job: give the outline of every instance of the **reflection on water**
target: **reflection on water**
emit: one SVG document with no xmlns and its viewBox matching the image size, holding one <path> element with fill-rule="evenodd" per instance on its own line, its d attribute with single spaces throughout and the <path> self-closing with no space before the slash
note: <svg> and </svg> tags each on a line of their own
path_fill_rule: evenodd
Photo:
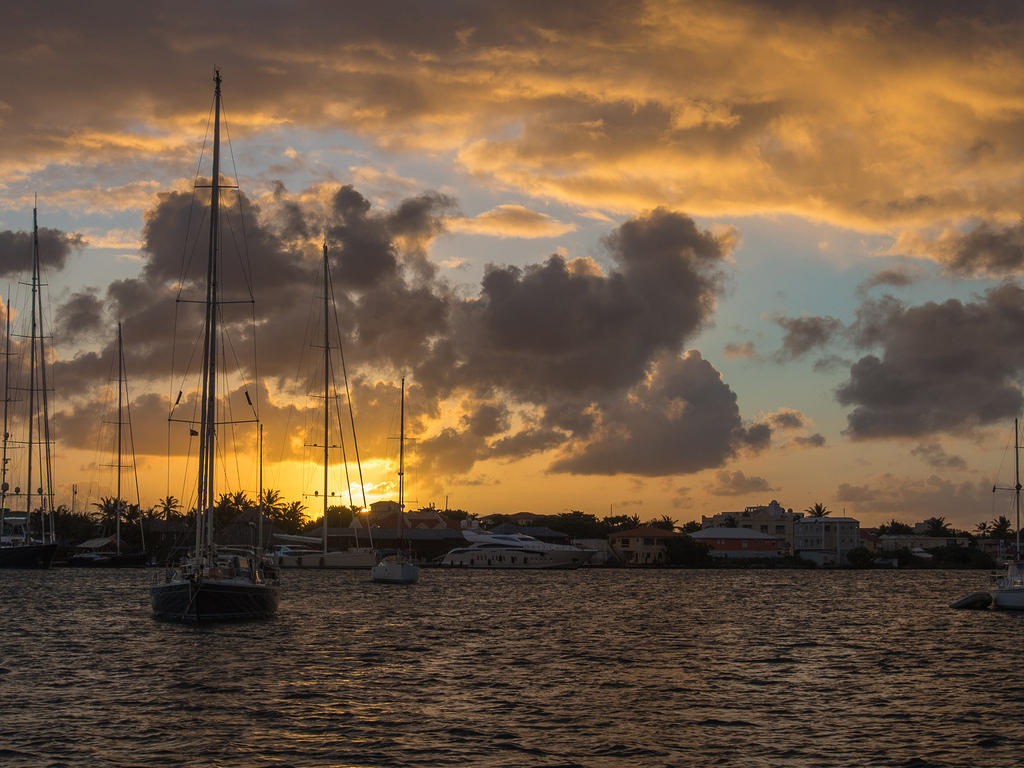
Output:
<svg viewBox="0 0 1024 768">
<path fill-rule="evenodd" d="M 1024 747 L 1024 674 L 1019 661 L 1024 615 L 949 610 L 948 601 L 986 585 L 980 572 L 630 571 L 520 572 L 424 571 L 420 585 L 372 585 L 366 572 L 286 572 L 280 615 L 272 621 L 196 628 L 152 621 L 148 601 L 149 573 L 61 569 L 47 572 L 0 571 L 4 602 L 0 616 L 0 764 L 7 766 L 601 766 L 741 765 L 746 766 L 1016 766 Z"/>
</svg>

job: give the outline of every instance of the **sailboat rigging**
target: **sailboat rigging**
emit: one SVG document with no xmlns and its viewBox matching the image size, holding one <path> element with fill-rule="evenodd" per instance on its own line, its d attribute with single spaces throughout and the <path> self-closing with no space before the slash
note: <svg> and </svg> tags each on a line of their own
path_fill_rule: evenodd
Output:
<svg viewBox="0 0 1024 768">
<path fill-rule="evenodd" d="M 2 462 L 0 466 L 0 567 L 48 568 L 52 563 L 57 547 L 54 527 L 53 482 L 45 338 L 43 323 L 42 287 L 38 227 L 38 209 L 34 206 L 32 239 L 30 332 L 28 337 L 28 362 L 27 381 L 20 386 L 11 382 L 12 353 L 11 348 L 11 305 L 8 297 L 6 312 L 5 358 Z M 20 425 L 26 436 L 21 442 L 12 438 L 12 389 L 26 394 L 27 407 Z M 8 480 L 11 451 L 16 447 L 24 448 L 24 492 L 16 485 L 12 494 Z M 8 506 L 8 498 L 24 497 L 24 517 L 17 515 Z M 32 531 L 34 512 L 38 519 L 38 535 Z M 34 461 L 37 457 L 39 462 L 34 474 Z"/>
<path fill-rule="evenodd" d="M 126 467 L 124 460 L 124 433 L 127 426 L 131 462 L 130 467 L 135 483 L 135 510 L 139 510 L 138 480 L 134 449 L 134 440 L 131 423 L 127 378 L 123 341 L 122 325 L 119 321 L 117 328 L 116 351 L 117 379 L 116 436 L 114 441 L 115 465 L 115 496 L 112 502 L 114 517 L 114 532 L 112 537 L 93 539 L 78 546 L 82 551 L 71 558 L 70 565 L 80 567 L 140 567 L 146 565 L 147 560 L 141 514 L 139 520 L 140 549 L 130 552 L 124 552 L 121 531 L 126 509 L 122 487 L 123 474 Z M 107 549 L 113 539 L 113 552 Z"/>
<path fill-rule="evenodd" d="M 205 286 L 205 311 L 203 325 L 202 367 L 200 373 L 200 418 L 197 429 L 190 429 L 199 439 L 196 491 L 196 525 L 194 549 L 176 569 L 169 569 L 162 580 L 151 587 L 153 614 L 158 618 L 184 622 L 216 621 L 267 618 L 275 614 L 278 602 L 278 586 L 264 577 L 261 560 L 251 549 L 217 547 L 214 540 L 216 427 L 222 423 L 217 417 L 218 395 L 218 343 L 221 330 L 218 325 L 221 306 L 219 217 L 220 190 L 232 186 L 220 183 L 221 76 L 218 69 L 215 74 L 214 109 L 214 134 L 210 185 L 209 234 Z"/>
<path fill-rule="evenodd" d="M 412 584 L 417 582 L 419 577 L 419 568 L 401 547 L 404 517 L 404 445 L 405 439 L 404 424 L 405 380 L 403 376 L 401 383 L 400 427 L 398 485 L 398 547 L 392 552 L 386 553 L 372 570 L 371 578 L 374 582 L 383 583 Z"/>
<path fill-rule="evenodd" d="M 286 544 L 276 546 L 272 553 L 275 564 L 285 568 L 328 568 L 345 569 L 372 568 L 377 559 L 372 540 L 372 532 L 368 533 L 370 547 L 357 546 L 342 550 L 328 550 L 328 515 L 330 498 L 329 477 L 331 438 L 331 404 L 335 404 L 338 440 L 345 472 L 350 508 L 355 508 L 340 413 L 337 406 L 339 398 L 335 384 L 330 329 L 332 314 L 337 327 L 337 308 L 330 272 L 327 243 L 324 241 L 322 259 L 323 287 L 322 305 L 323 319 L 322 352 L 322 431 L 323 439 L 322 446 L 322 521 L 319 553 L 304 547 L 318 543 L 316 537 L 278 534 L 274 537 Z M 349 392 L 340 332 L 340 327 L 337 331 L 339 356 L 345 381 L 351 432 L 362 495 L 362 509 L 367 506 L 353 412 Z M 353 517 L 353 532 L 357 531 L 358 518 Z M 314 496 L 321 496 L 318 490 Z"/>
<path fill-rule="evenodd" d="M 1021 493 L 1019 424 L 1016 418 L 1014 424 L 1014 456 L 1015 482 L 1012 488 L 993 487 L 993 492 L 1000 490 L 1010 490 L 1014 492 L 1016 519 L 1016 547 L 1014 557 L 1005 564 L 1006 570 L 1004 574 L 996 577 L 990 593 L 994 607 L 1015 610 L 1024 610 L 1024 564 L 1021 560 Z"/>
</svg>

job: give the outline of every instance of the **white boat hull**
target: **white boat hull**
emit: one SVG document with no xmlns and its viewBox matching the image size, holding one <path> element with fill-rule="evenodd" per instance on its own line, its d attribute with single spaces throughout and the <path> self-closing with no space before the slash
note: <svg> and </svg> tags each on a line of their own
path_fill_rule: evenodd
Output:
<svg viewBox="0 0 1024 768">
<path fill-rule="evenodd" d="M 995 580 L 995 585 L 991 592 L 995 608 L 1011 610 L 1024 610 L 1024 565 L 1019 561 L 1012 561 L 1007 564 L 1007 572 Z"/>
<path fill-rule="evenodd" d="M 377 564 L 377 556 L 374 550 L 368 549 L 353 549 L 342 551 L 334 551 L 325 553 L 315 552 L 279 555 L 274 555 L 274 562 L 281 568 L 312 569 L 371 569 Z"/>
<path fill-rule="evenodd" d="M 570 547 L 552 547 L 540 549 L 471 546 L 455 549 L 447 553 L 441 560 L 441 565 L 449 567 L 487 569 L 576 569 L 589 563 L 596 551 Z"/>
<path fill-rule="evenodd" d="M 383 560 L 373 567 L 371 574 L 372 581 L 379 583 L 406 584 L 412 584 L 417 582 L 419 577 L 419 567 L 409 561 Z"/>
<path fill-rule="evenodd" d="M 1001 588 L 991 590 L 994 607 L 1007 610 L 1024 610 L 1024 588 Z"/>
</svg>

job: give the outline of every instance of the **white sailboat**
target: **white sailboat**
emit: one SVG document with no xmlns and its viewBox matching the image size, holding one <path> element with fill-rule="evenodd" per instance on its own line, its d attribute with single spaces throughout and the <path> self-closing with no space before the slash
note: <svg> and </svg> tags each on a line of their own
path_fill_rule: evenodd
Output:
<svg viewBox="0 0 1024 768">
<path fill-rule="evenodd" d="M 329 470 L 332 427 L 331 422 L 331 403 L 338 404 L 338 396 L 333 374 L 332 349 L 330 335 L 330 322 L 332 315 L 337 326 L 337 311 L 329 265 L 327 242 L 323 246 L 323 314 L 322 361 L 323 369 L 322 392 L 323 404 L 322 417 L 323 441 L 322 448 L 323 475 L 322 496 L 322 531 L 320 539 L 308 536 L 277 534 L 275 538 L 284 543 L 274 547 L 271 553 L 274 563 L 284 568 L 370 569 L 377 563 L 377 556 L 368 527 L 369 547 L 357 546 L 342 550 L 330 550 L 328 546 L 328 503 L 333 496 L 329 488 Z M 339 330 L 337 340 L 342 372 L 345 377 L 346 395 L 349 405 L 349 418 L 360 486 L 363 495 L 362 504 L 363 510 L 367 506 L 353 412 L 348 391 L 347 375 Z M 336 407 L 337 438 L 345 468 L 350 508 L 354 506 L 340 414 Z M 319 551 L 311 547 L 320 543 Z M 318 490 L 315 495 L 321 497 Z"/>
<path fill-rule="evenodd" d="M 43 324 L 43 311 L 37 210 L 34 206 L 33 219 L 30 330 L 28 336 L 28 368 L 20 385 L 11 382 L 11 305 L 8 297 L 6 313 L 2 457 L 0 464 L 0 567 L 31 568 L 49 568 L 57 549 L 54 525 L 54 499 L 45 339 Z M 19 422 L 21 438 L 15 440 L 12 434 L 12 388 L 20 391 L 27 406 Z M 24 493 L 21 486 L 9 487 L 11 451 L 15 446 L 22 449 L 23 462 L 19 463 L 18 470 L 25 484 Z M 24 512 L 20 515 L 7 507 L 10 498 L 24 499 Z M 33 514 L 38 518 L 38 530 L 33 530 Z M 39 467 L 33 463 L 38 455 Z"/>
<path fill-rule="evenodd" d="M 152 608 L 155 618 L 184 622 L 200 622 L 268 618 L 276 613 L 278 602 L 278 588 L 276 583 L 264 577 L 261 558 L 251 550 L 218 548 L 214 541 L 215 471 L 217 427 L 224 422 L 218 418 L 218 362 L 220 334 L 218 323 L 222 306 L 219 258 L 220 254 L 219 191 L 230 186 L 221 183 L 220 170 L 221 76 L 218 70 L 215 76 L 213 159 L 210 188 L 209 243 L 206 274 L 205 314 L 203 326 L 202 367 L 200 372 L 201 414 L 198 423 L 190 422 L 192 434 L 199 438 L 197 478 L 195 546 L 179 567 L 168 570 L 163 579 L 151 587 Z"/>
<path fill-rule="evenodd" d="M 401 404 L 399 450 L 399 494 L 397 515 L 398 521 L 398 547 L 392 551 L 382 553 L 381 560 L 373 567 L 371 578 L 375 583 L 412 584 L 417 582 L 419 577 L 419 568 L 411 559 L 410 555 L 401 548 L 404 516 L 404 377 L 401 382 Z"/>
<path fill-rule="evenodd" d="M 1006 570 L 1002 575 L 995 577 L 990 593 L 995 608 L 1014 610 L 1024 610 L 1024 564 L 1021 560 L 1021 543 L 1020 536 L 1021 530 L 1020 507 L 1022 485 L 1020 477 L 1020 453 L 1018 420 L 1015 418 L 1014 427 L 1015 485 L 1010 489 L 1002 489 L 994 487 L 992 491 L 1001 490 L 1012 490 L 1015 495 L 1016 525 L 1016 547 L 1014 558 L 1005 564 Z"/>
</svg>

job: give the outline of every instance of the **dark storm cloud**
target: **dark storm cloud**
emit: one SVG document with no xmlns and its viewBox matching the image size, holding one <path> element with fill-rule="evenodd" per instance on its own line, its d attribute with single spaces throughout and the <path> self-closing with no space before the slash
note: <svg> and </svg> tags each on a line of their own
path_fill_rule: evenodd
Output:
<svg viewBox="0 0 1024 768">
<path fill-rule="evenodd" d="M 836 497 L 839 502 L 873 502 L 878 498 L 879 492 L 865 485 L 852 485 L 848 483 L 842 483 L 837 487 Z"/>
<path fill-rule="evenodd" d="M 880 355 L 868 354 L 851 366 L 849 379 L 836 390 L 839 403 L 854 408 L 848 416 L 848 433 L 855 438 L 927 435 L 932 433 L 953 432 L 1011 419 L 1024 405 L 1019 383 L 1024 367 L 1024 289 L 1015 284 L 1002 284 L 970 304 L 954 300 L 906 307 L 890 299 L 879 305 L 870 304 L 862 308 L 858 335 L 863 343 L 881 347 Z"/>
<path fill-rule="evenodd" d="M 757 492 L 768 492 L 778 490 L 771 487 L 767 480 L 758 476 L 746 476 L 742 471 L 738 470 L 731 472 L 727 470 L 720 470 L 716 476 L 716 483 L 708 489 L 713 495 L 724 496 L 742 495 Z"/>
<path fill-rule="evenodd" d="M 812 350 L 823 346 L 833 339 L 842 327 L 840 322 L 835 318 L 828 316 L 809 316 L 796 318 L 781 317 L 776 320 L 777 324 L 785 330 L 782 346 L 775 358 L 780 362 L 798 358 Z"/>
<path fill-rule="evenodd" d="M 0 231 L 0 278 L 23 276 L 30 276 L 31 272 L 33 245 L 31 231 L 7 231 Z M 83 247 L 85 243 L 81 235 L 67 233 L 41 226 L 38 231 L 40 264 L 43 271 L 58 271 L 63 269 L 72 251 Z"/>
<path fill-rule="evenodd" d="M 916 278 L 908 269 L 901 267 L 879 270 L 858 286 L 861 291 L 866 291 L 878 286 L 897 287 L 906 287 L 911 285 L 915 282 Z"/>
<path fill-rule="evenodd" d="M 640 381 L 653 357 L 667 351 L 675 352 L 708 319 L 720 288 L 722 262 L 729 244 L 707 232 L 699 231 L 690 217 L 663 209 L 627 222 L 606 239 L 606 246 L 618 267 L 607 274 L 600 273 L 592 261 L 551 256 L 543 264 L 525 267 L 489 267 L 478 299 L 453 305 L 453 335 L 419 371 L 419 380 L 436 382 L 437 387 L 464 385 L 477 388 L 501 387 L 524 401 L 540 404 L 565 398 L 590 398 L 624 389 Z"/>
<path fill-rule="evenodd" d="M 986 222 L 950 242 L 942 242 L 939 248 L 940 256 L 947 269 L 955 273 L 967 276 L 979 274 L 1001 276 L 1019 274 L 1024 266 L 1024 221 L 1008 227 Z"/>
<path fill-rule="evenodd" d="M 919 458 L 930 466 L 937 468 L 952 469 L 964 469 L 967 465 L 964 459 L 959 456 L 947 454 L 939 443 L 921 443 L 911 450 L 911 455 Z"/>
<path fill-rule="evenodd" d="M 311 304 L 318 310 L 319 249 L 301 236 L 326 228 L 347 361 L 354 377 L 368 368 L 410 372 L 415 388 L 416 412 L 436 419 L 440 400 L 459 392 L 467 419 L 419 443 L 413 450 L 426 471 L 450 475 L 467 472 L 476 461 L 490 456 L 512 459 L 565 445 L 570 436 L 582 442 L 552 467 L 557 472 L 657 475 L 714 467 L 741 449 L 762 449 L 771 441 L 771 424 L 741 425 L 735 396 L 714 368 L 697 353 L 677 357 L 687 340 L 707 322 L 721 288 L 723 262 L 735 238 L 699 230 L 687 215 L 660 210 L 629 220 L 604 241 L 615 267 L 605 273 L 590 259 L 567 260 L 557 255 L 525 268 L 492 266 L 487 270 L 477 299 L 457 300 L 426 258 L 426 245 L 441 232 L 455 201 L 433 192 L 406 200 L 390 211 L 377 211 L 354 187 L 340 187 L 325 211 L 301 206 L 278 184 L 265 212 L 243 196 L 225 196 L 243 209 L 250 265 L 244 266 L 232 251 L 242 225 L 225 226 L 222 283 L 236 286 L 225 296 L 244 303 L 225 306 L 223 323 L 234 332 L 230 351 L 250 381 L 254 374 L 242 360 L 253 339 L 248 334 L 248 285 L 254 293 L 260 372 L 294 395 L 306 391 L 310 374 L 300 367 L 300 340 L 309 338 Z M 145 218 L 142 276 L 112 283 L 103 301 L 78 297 L 67 308 L 87 311 L 94 327 L 116 315 L 124 320 L 129 369 L 135 377 L 156 381 L 166 378 L 171 352 L 170 327 L 194 331 L 200 320 L 192 304 L 174 304 L 179 280 L 183 300 L 199 301 L 205 268 L 205 225 L 189 194 L 165 194 Z M 57 364 L 70 395 L 82 397 L 105 373 L 103 362 L 112 352 L 112 339 L 103 348 Z M 509 435 L 510 407 L 532 408 L 538 421 Z M 377 419 L 379 396 L 356 388 L 356 408 Z M 187 341 L 173 352 L 179 365 L 198 353 Z"/>
<path fill-rule="evenodd" d="M 557 430 L 540 428 L 531 428 L 494 441 L 488 447 L 487 458 L 502 458 L 519 459 L 539 452 L 543 452 L 562 445 L 569 438 L 566 434 Z"/>
<path fill-rule="evenodd" d="M 821 433 L 817 433 L 807 436 L 799 436 L 794 438 L 795 443 L 804 447 L 823 447 L 826 443 L 826 439 Z"/>
<path fill-rule="evenodd" d="M 74 342 L 83 336 L 89 336 L 103 328 L 104 311 L 102 302 L 95 289 L 87 289 L 74 294 L 55 311 L 56 326 L 53 333 L 64 342 Z"/>
<path fill-rule="evenodd" d="M 741 423 L 735 395 L 711 364 L 693 350 L 684 357 L 665 357 L 658 362 L 650 376 L 627 393 L 601 402 L 598 408 L 599 420 L 591 440 L 553 463 L 551 471 L 578 474 L 615 474 L 624 473 L 652 476 L 693 472 L 720 465 L 735 454 L 748 436 Z"/>
<path fill-rule="evenodd" d="M 797 429 L 803 426 L 805 422 L 805 417 L 798 411 L 789 409 L 785 409 L 771 415 L 770 419 L 773 425 L 781 429 Z"/>
</svg>

